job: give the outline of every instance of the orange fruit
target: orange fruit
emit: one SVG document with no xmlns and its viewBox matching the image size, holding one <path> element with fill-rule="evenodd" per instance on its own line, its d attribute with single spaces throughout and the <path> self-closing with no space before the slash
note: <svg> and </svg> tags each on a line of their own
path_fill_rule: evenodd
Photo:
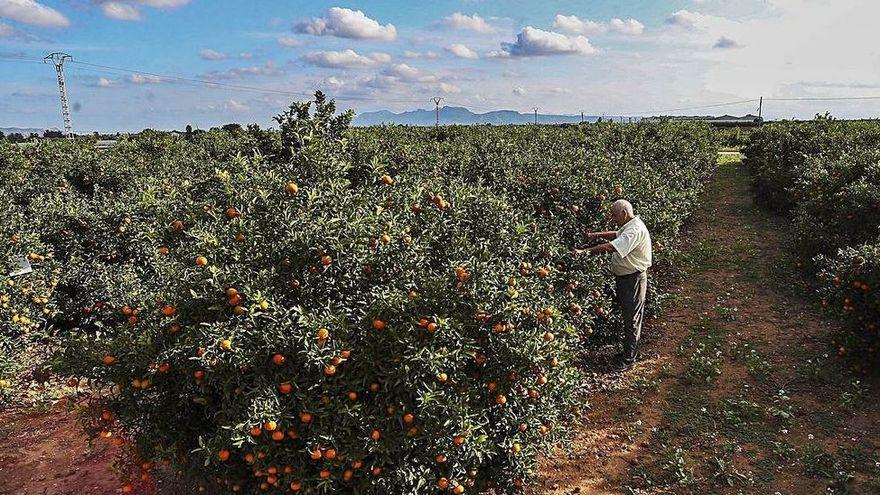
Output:
<svg viewBox="0 0 880 495">
<path fill-rule="evenodd" d="M 299 190 L 299 188 L 297 184 L 293 182 L 288 182 L 285 187 L 285 191 L 289 194 L 294 195 L 298 194 Z"/>
<path fill-rule="evenodd" d="M 324 369 L 325 376 L 326 375 L 331 376 L 336 374 L 336 367 L 332 365 L 327 365 Z"/>
<path fill-rule="evenodd" d="M 238 217 L 241 215 L 240 213 L 237 209 L 233 207 L 230 207 L 226 209 L 225 214 L 228 219 L 233 219 Z"/>
<path fill-rule="evenodd" d="M 206 266 L 208 263 L 208 259 L 204 256 L 201 255 L 196 257 L 195 262 L 197 266 Z"/>
<path fill-rule="evenodd" d="M 319 449 L 315 449 L 310 452 L 310 458 L 313 460 L 320 460 L 323 456 L 323 452 Z"/>
<path fill-rule="evenodd" d="M 175 310 L 174 306 L 167 305 L 162 308 L 162 314 L 166 316 L 173 316 L 176 312 L 176 308 Z"/>
<path fill-rule="evenodd" d="M 223 449 L 218 452 L 218 458 L 221 462 L 225 462 L 229 459 L 231 454 L 229 450 Z"/>
<path fill-rule="evenodd" d="M 324 454 L 324 457 L 330 460 L 336 459 L 337 455 L 337 454 L 336 450 L 332 448 L 328 448 Z"/>
<path fill-rule="evenodd" d="M 325 328 L 320 328 L 317 332 L 317 338 L 320 340 L 325 340 L 329 338 L 329 330 Z"/>
<path fill-rule="evenodd" d="M 449 485 L 448 479 L 444 478 L 440 478 L 437 480 L 437 484 L 438 488 L 443 489 L 443 490 L 448 489 Z"/>
<path fill-rule="evenodd" d="M 385 322 L 379 319 L 377 319 L 373 321 L 373 325 L 374 329 L 381 330 L 385 328 L 386 326 Z"/>
<path fill-rule="evenodd" d="M 285 364 L 286 360 L 285 356 L 279 353 L 277 353 L 272 356 L 272 360 L 275 365 L 280 367 L 281 366 Z"/>
<path fill-rule="evenodd" d="M 271 437 L 273 441 L 279 442 L 283 440 L 285 436 L 284 432 L 280 431 L 274 431 Z"/>
<path fill-rule="evenodd" d="M 292 385 L 286 382 L 279 385 L 279 392 L 282 394 L 288 394 L 292 392 Z"/>
<path fill-rule="evenodd" d="M 328 266 L 333 263 L 333 258 L 329 255 L 326 255 L 322 256 L 320 261 L 323 266 Z"/>
<path fill-rule="evenodd" d="M 389 186 L 394 184 L 394 179 L 390 176 L 386 174 L 381 177 L 382 182 L 386 185 L 390 185 Z"/>
<path fill-rule="evenodd" d="M 379 430 L 375 429 L 371 432 L 370 437 L 373 441 L 377 441 L 381 439 L 381 433 Z"/>
<path fill-rule="evenodd" d="M 251 428 L 249 432 L 252 436 L 256 437 L 261 436 L 262 432 L 262 430 L 259 426 L 255 426 Z"/>
<path fill-rule="evenodd" d="M 112 365 L 116 363 L 116 359 L 114 356 L 110 355 L 105 355 L 102 359 L 102 364 L 106 366 L 108 366 Z"/>
<path fill-rule="evenodd" d="M 312 420 L 312 416 L 310 413 L 306 412 L 301 412 L 299 416 L 301 421 L 302 422 L 307 424 L 311 422 Z"/>
<path fill-rule="evenodd" d="M 403 416 L 403 420 L 405 424 L 411 424 L 413 423 L 415 418 L 414 417 L 412 414 L 408 413 Z"/>
</svg>

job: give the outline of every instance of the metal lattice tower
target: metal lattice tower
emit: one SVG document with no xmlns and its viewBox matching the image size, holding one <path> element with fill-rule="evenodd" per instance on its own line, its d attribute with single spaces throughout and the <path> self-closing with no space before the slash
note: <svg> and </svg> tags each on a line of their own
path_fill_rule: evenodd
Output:
<svg viewBox="0 0 880 495">
<path fill-rule="evenodd" d="M 60 52 L 55 52 L 48 55 L 44 58 L 44 63 L 51 61 L 55 66 L 57 75 L 60 93 L 62 113 L 64 124 L 65 134 L 69 139 L 73 139 L 73 130 L 67 95 L 63 68 L 65 60 L 73 60 L 70 55 Z"/>
<path fill-rule="evenodd" d="M 434 102 L 435 106 L 435 116 L 436 118 L 435 123 L 435 127 L 439 127 L 439 119 L 440 109 L 439 105 L 443 98 L 439 97 L 435 97 L 431 99 Z"/>
</svg>

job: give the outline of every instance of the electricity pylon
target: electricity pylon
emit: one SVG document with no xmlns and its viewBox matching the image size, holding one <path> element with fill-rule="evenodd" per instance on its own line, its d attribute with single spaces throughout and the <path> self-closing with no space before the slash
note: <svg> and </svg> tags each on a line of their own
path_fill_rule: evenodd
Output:
<svg viewBox="0 0 880 495">
<path fill-rule="evenodd" d="M 73 130 L 66 89 L 63 66 L 66 60 L 73 60 L 70 55 L 60 52 L 55 52 L 48 55 L 44 58 L 44 63 L 51 61 L 55 65 L 60 93 L 62 113 L 66 138 L 73 139 Z"/>
</svg>

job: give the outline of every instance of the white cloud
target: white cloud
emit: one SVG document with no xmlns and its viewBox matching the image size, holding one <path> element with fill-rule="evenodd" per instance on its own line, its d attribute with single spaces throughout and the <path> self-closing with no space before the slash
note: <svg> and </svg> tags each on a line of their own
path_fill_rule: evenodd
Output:
<svg viewBox="0 0 880 495">
<path fill-rule="evenodd" d="M 560 30 L 571 33 L 586 34 L 596 34 L 604 32 L 604 26 L 597 22 L 589 20 L 583 20 L 574 15 L 567 16 L 565 15 L 557 14 L 554 20 L 553 27 Z"/>
<path fill-rule="evenodd" d="M 141 12 L 130 4 L 114 1 L 104 2 L 101 6 L 103 13 L 108 17 L 119 20 L 138 21 L 142 19 Z"/>
<path fill-rule="evenodd" d="M 134 74 L 129 76 L 128 81 L 136 85 L 157 84 L 164 81 L 158 76 L 150 75 Z"/>
<path fill-rule="evenodd" d="M 316 66 L 333 68 L 370 68 L 390 61 L 391 57 L 383 53 L 374 53 L 369 56 L 361 55 L 351 49 L 347 49 L 342 51 L 317 51 L 306 54 L 303 59 L 309 63 Z"/>
<path fill-rule="evenodd" d="M 276 40 L 279 45 L 285 47 L 298 47 L 302 46 L 306 44 L 303 40 L 296 38 L 288 36 L 279 36 Z"/>
<path fill-rule="evenodd" d="M 224 107 L 227 110 L 235 112 L 240 112 L 248 110 L 248 106 L 234 99 L 230 99 L 225 102 Z"/>
<path fill-rule="evenodd" d="M 407 50 L 402 53 L 403 58 L 412 59 L 436 59 L 440 57 L 440 55 L 433 51 L 419 52 Z"/>
<path fill-rule="evenodd" d="M 473 14 L 469 16 L 458 12 L 446 17 L 441 21 L 443 25 L 454 29 L 469 30 L 486 34 L 496 32 L 496 28 L 489 24 L 487 21 L 477 14 Z"/>
<path fill-rule="evenodd" d="M 521 96 L 525 95 L 527 92 L 526 88 L 520 87 L 515 87 L 512 91 L 514 95 Z"/>
<path fill-rule="evenodd" d="M 583 20 L 574 15 L 568 16 L 559 14 L 554 17 L 553 27 L 562 31 L 575 34 L 591 35 L 609 33 L 633 36 L 643 34 L 645 26 L 637 20 L 632 18 L 626 20 L 618 18 L 614 18 L 607 22 L 598 22 L 590 20 Z"/>
<path fill-rule="evenodd" d="M 189 4 L 191 0 L 134 0 L 135 2 L 151 7 L 161 9 L 170 9 L 180 7 Z"/>
<path fill-rule="evenodd" d="M 54 9 L 41 4 L 33 0 L 0 0 L 0 17 L 9 19 L 36 26 L 45 27 L 66 27 L 70 25 L 70 21 L 60 12 Z"/>
<path fill-rule="evenodd" d="M 112 87 L 116 85 L 116 81 L 102 77 L 99 77 L 96 82 L 95 84 L 96 86 L 105 88 L 108 87 Z"/>
<path fill-rule="evenodd" d="M 0 22 L 0 38 L 5 38 L 15 36 L 16 32 L 12 27 L 7 24 Z"/>
<path fill-rule="evenodd" d="M 140 7 L 147 7 L 159 9 L 174 9 L 190 3 L 191 0 L 95 0 L 95 3 L 99 4 L 105 16 L 118 20 L 131 21 L 140 21 L 143 17 Z"/>
<path fill-rule="evenodd" d="M 445 50 L 450 53 L 459 58 L 468 59 L 475 59 L 479 57 L 477 53 L 473 50 L 462 44 L 458 43 L 445 47 Z"/>
<path fill-rule="evenodd" d="M 405 64 L 396 64 L 382 71 L 382 75 L 398 79 L 399 80 L 409 82 L 433 82 L 437 80 L 436 76 L 424 73 L 423 71 Z"/>
<path fill-rule="evenodd" d="M 229 57 L 224 53 L 210 49 L 204 49 L 199 52 L 199 56 L 204 60 L 216 61 L 220 60 L 224 60 Z"/>
<path fill-rule="evenodd" d="M 588 55 L 597 52 L 585 36 L 567 36 L 558 32 L 544 31 L 527 25 L 517 36 L 517 40 L 513 43 L 501 43 L 502 50 L 498 52 L 492 52 L 488 55 L 492 58 L 523 57 L 563 55 Z"/>
<path fill-rule="evenodd" d="M 707 16 L 699 13 L 686 10 L 680 10 L 670 15 L 666 20 L 666 23 L 675 26 L 691 29 L 697 29 L 707 24 Z"/>
<path fill-rule="evenodd" d="M 392 24 L 382 25 L 377 21 L 366 16 L 362 11 L 336 7 L 332 7 L 323 16 L 297 23 L 294 27 L 294 31 L 319 36 L 325 35 L 353 39 L 368 39 L 386 41 L 392 41 L 396 39 L 397 35 L 396 27 Z"/>
<path fill-rule="evenodd" d="M 716 42 L 713 46 L 713 48 L 720 49 L 728 49 L 741 48 L 742 46 L 735 40 L 725 36 L 721 36 Z"/>
<path fill-rule="evenodd" d="M 453 84 L 444 82 L 439 84 L 438 88 L 444 93 L 449 94 L 458 94 L 462 92 L 461 88 Z"/>
<path fill-rule="evenodd" d="M 261 66 L 251 66 L 234 68 L 224 71 L 209 71 L 200 77 L 208 80 L 227 80 L 242 79 L 250 77 L 254 77 L 277 76 L 282 74 L 274 62 L 269 61 Z"/>
<path fill-rule="evenodd" d="M 322 81 L 323 85 L 324 85 L 333 89 L 338 89 L 346 84 L 344 80 L 335 76 L 331 76 L 326 78 Z"/>
<path fill-rule="evenodd" d="M 371 52 L 369 55 L 370 58 L 377 62 L 382 64 L 391 62 L 392 58 L 391 55 L 385 53 L 379 52 Z"/>
<path fill-rule="evenodd" d="M 617 18 L 613 18 L 608 24 L 609 31 L 625 35 L 639 35 L 643 33 L 645 26 L 637 20 L 632 18 L 624 20 Z"/>
</svg>

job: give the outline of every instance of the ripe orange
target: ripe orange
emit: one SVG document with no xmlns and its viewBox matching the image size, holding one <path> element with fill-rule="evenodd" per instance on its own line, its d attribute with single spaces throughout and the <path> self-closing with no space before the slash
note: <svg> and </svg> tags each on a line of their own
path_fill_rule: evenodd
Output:
<svg viewBox="0 0 880 495">
<path fill-rule="evenodd" d="M 284 432 L 280 431 L 274 431 L 271 437 L 273 441 L 279 442 L 283 440 L 285 436 Z"/>
<path fill-rule="evenodd" d="M 386 185 L 394 185 L 394 180 L 391 176 L 386 174 L 381 177 L 382 182 Z"/>
<path fill-rule="evenodd" d="M 515 454 L 521 452 L 522 448 L 520 444 L 516 443 L 514 443 L 511 448 L 511 451 Z"/>
<path fill-rule="evenodd" d="M 436 378 L 439 383 L 446 383 L 448 379 L 448 377 L 446 373 L 439 373 Z"/>
<path fill-rule="evenodd" d="M 264 423 L 264 429 L 271 432 L 271 431 L 275 431 L 277 428 L 277 424 L 274 420 L 269 420 Z"/>
<path fill-rule="evenodd" d="M 441 464 L 445 463 L 447 461 L 447 457 L 446 456 L 442 454 L 438 454 L 435 458 L 436 463 Z"/>
<path fill-rule="evenodd" d="M 312 416 L 310 413 L 306 412 L 301 412 L 299 416 L 300 417 L 300 421 L 307 424 L 312 422 Z"/>
<path fill-rule="evenodd" d="M 184 225 L 182 221 L 178 220 L 176 220 L 172 222 L 172 227 L 177 230 L 182 230 L 184 229 Z"/>
<path fill-rule="evenodd" d="M 296 481 L 292 481 L 290 485 L 290 489 L 293 491 L 298 491 L 300 490 L 302 486 L 300 482 Z"/>
<path fill-rule="evenodd" d="M 443 490 L 448 489 L 449 485 L 448 479 L 444 478 L 440 478 L 437 480 L 437 484 L 438 488 L 443 489 Z"/>
<path fill-rule="evenodd" d="M 437 324 L 433 322 L 431 322 L 426 325 L 426 330 L 430 333 L 432 334 L 436 332 L 438 328 Z"/>
<path fill-rule="evenodd" d="M 313 449 L 310 453 L 310 458 L 313 460 L 320 460 L 323 456 L 323 452 L 319 449 Z"/>
<path fill-rule="evenodd" d="M 333 263 L 333 258 L 329 255 L 326 255 L 322 256 L 320 261 L 323 266 L 328 266 Z"/>
<path fill-rule="evenodd" d="M 280 367 L 284 365 L 286 361 L 286 360 L 285 356 L 279 353 L 277 353 L 272 356 L 272 360 L 275 365 Z"/>
<path fill-rule="evenodd" d="M 230 207 L 226 209 L 225 214 L 228 219 L 233 219 L 238 217 L 241 215 L 240 213 L 237 209 L 233 207 Z"/>
<path fill-rule="evenodd" d="M 329 338 L 329 330 L 325 328 L 320 328 L 317 332 L 317 336 L 318 340 L 325 340 Z"/>
<path fill-rule="evenodd" d="M 204 256 L 201 255 L 196 257 L 195 262 L 197 266 L 206 266 L 208 263 L 208 259 Z"/>
<path fill-rule="evenodd" d="M 379 319 L 374 319 L 373 324 L 374 329 L 380 330 L 384 329 L 386 325 L 385 322 Z"/>
<path fill-rule="evenodd" d="M 332 448 L 328 448 L 324 453 L 324 457 L 329 460 L 334 460 L 337 456 L 337 452 L 336 450 Z"/>
<path fill-rule="evenodd" d="M 320 470 L 319 476 L 323 479 L 328 479 L 330 476 L 330 471 L 325 469 L 321 471 Z"/>
<path fill-rule="evenodd" d="M 392 240 L 389 234 L 382 234 L 380 237 L 380 241 L 384 244 L 389 244 Z"/>
<path fill-rule="evenodd" d="M 163 247 L 159 247 L 158 250 L 159 254 L 164 255 L 168 255 L 169 253 L 169 248 L 162 246 Z"/>
<path fill-rule="evenodd" d="M 335 366 L 331 365 L 327 365 L 324 369 L 324 374 L 330 376 L 335 375 L 337 370 Z"/>
<path fill-rule="evenodd" d="M 279 385 L 279 392 L 282 394 L 290 394 L 292 391 L 292 385 L 286 382 Z"/>
<path fill-rule="evenodd" d="M 453 438 L 453 443 L 456 445 L 461 445 L 465 443 L 465 439 L 463 436 L 459 435 L 458 435 Z"/>
<path fill-rule="evenodd" d="M 415 418 L 414 417 L 412 414 L 408 413 L 403 416 L 403 420 L 405 424 L 411 424 L 413 423 Z"/>
<path fill-rule="evenodd" d="M 495 399 L 495 403 L 498 405 L 503 405 L 507 403 L 507 400 L 505 396 L 499 394 Z"/>
<path fill-rule="evenodd" d="M 257 437 L 262 435 L 262 429 L 258 426 L 255 426 L 251 427 L 249 432 L 251 436 Z"/>
<path fill-rule="evenodd" d="M 222 350 L 226 351 L 230 351 L 232 348 L 232 341 L 229 339 L 224 339 L 220 341 L 219 346 Z"/>
<path fill-rule="evenodd" d="M 108 366 L 112 365 L 116 363 L 116 359 L 114 356 L 110 355 L 105 355 L 102 359 L 102 361 L 103 365 Z"/>
<path fill-rule="evenodd" d="M 349 400 L 354 401 L 356 401 L 358 397 L 356 392 L 350 391 L 352 392 L 348 392 L 347 397 L 348 395 Z"/>
<path fill-rule="evenodd" d="M 176 310 L 174 306 L 167 305 L 162 308 L 162 314 L 169 317 L 174 315 L 176 312 Z"/>
<path fill-rule="evenodd" d="M 229 459 L 231 454 L 229 450 L 223 449 L 218 452 L 218 458 L 221 462 L 225 462 Z"/>
<path fill-rule="evenodd" d="M 370 438 L 374 441 L 379 441 L 381 438 L 381 433 L 379 430 L 375 429 L 370 433 Z"/>
<path fill-rule="evenodd" d="M 299 188 L 297 184 L 293 182 L 288 182 L 285 187 L 285 191 L 289 194 L 294 195 L 298 194 L 299 190 Z"/>
</svg>

